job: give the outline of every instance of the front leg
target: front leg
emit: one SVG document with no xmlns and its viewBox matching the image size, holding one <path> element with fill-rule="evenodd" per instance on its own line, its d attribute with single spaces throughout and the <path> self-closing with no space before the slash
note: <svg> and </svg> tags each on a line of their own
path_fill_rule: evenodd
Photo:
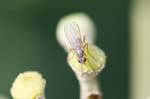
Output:
<svg viewBox="0 0 150 99">
<path fill-rule="evenodd" d="M 91 53 L 89 50 L 89 45 L 86 43 L 85 42 L 84 49 L 88 50 L 87 51 L 87 54 L 90 56 L 96 61 L 96 59 Z"/>
</svg>

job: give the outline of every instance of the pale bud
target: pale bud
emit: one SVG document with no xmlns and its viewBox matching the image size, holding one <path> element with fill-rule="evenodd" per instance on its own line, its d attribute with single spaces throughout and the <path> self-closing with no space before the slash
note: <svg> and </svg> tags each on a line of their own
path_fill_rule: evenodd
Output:
<svg viewBox="0 0 150 99">
<path fill-rule="evenodd" d="M 44 92 L 46 84 L 46 82 L 44 78 L 41 77 L 43 76 L 39 73 L 35 71 L 27 71 L 23 73 L 21 73 L 19 74 L 13 83 L 10 92 L 11 90 L 11 94 L 13 98 L 14 99 L 44 99 Z"/>
<path fill-rule="evenodd" d="M 104 50 L 102 50 L 96 46 L 94 45 L 88 44 L 84 47 L 85 57 L 86 55 L 86 60 L 85 64 L 82 64 L 78 62 L 78 58 L 76 52 L 74 50 L 70 51 L 68 56 L 67 61 L 68 63 L 76 74 L 83 74 L 83 76 L 95 76 L 99 74 L 103 69 L 105 66 L 106 60 L 106 56 L 104 52 L 102 51 Z"/>
<path fill-rule="evenodd" d="M 56 31 L 56 35 L 57 39 L 60 44 L 65 50 L 66 51 L 68 52 L 70 48 L 71 48 L 69 43 L 68 42 L 68 41 L 64 32 L 64 26 L 68 23 L 72 22 L 76 22 L 79 26 L 80 28 L 80 32 L 83 33 L 81 34 L 85 36 L 85 42 L 90 43 L 88 44 L 93 44 L 95 43 L 96 31 L 96 27 L 93 21 L 87 14 L 80 12 L 79 13 L 75 13 L 67 15 L 61 18 L 57 25 Z"/>
</svg>

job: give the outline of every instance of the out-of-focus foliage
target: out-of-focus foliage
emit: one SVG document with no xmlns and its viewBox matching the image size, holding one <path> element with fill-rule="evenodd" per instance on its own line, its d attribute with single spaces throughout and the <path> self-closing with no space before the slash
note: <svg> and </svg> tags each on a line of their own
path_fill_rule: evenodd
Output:
<svg viewBox="0 0 150 99">
<path fill-rule="evenodd" d="M 28 70 L 36 70 L 40 72 L 44 77 L 47 81 L 46 94 L 48 99 L 79 99 L 79 92 L 78 83 L 73 73 L 65 61 L 67 56 L 63 50 L 57 42 L 55 38 L 55 31 L 56 25 L 59 19 L 63 16 L 67 14 L 75 12 L 82 11 L 88 14 L 94 20 L 98 30 L 97 36 L 97 40 L 96 44 L 106 52 L 108 58 L 106 66 L 100 77 L 102 82 L 101 81 L 102 88 L 104 95 L 104 99 L 127 99 L 127 85 L 128 79 L 127 75 L 128 71 L 128 56 L 128 38 L 127 40 L 128 34 L 128 0 L 64 0 L 0 0 L 0 93 L 4 93 L 10 96 L 9 90 L 14 79 L 19 73 Z"/>
</svg>

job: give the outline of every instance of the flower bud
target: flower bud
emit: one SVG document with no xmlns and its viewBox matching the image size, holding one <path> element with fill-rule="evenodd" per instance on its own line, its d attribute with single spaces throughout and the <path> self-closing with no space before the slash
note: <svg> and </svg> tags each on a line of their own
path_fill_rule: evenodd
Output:
<svg viewBox="0 0 150 99">
<path fill-rule="evenodd" d="M 85 42 L 92 44 L 95 43 L 96 29 L 96 27 L 93 21 L 87 14 L 81 12 L 79 13 L 75 13 L 67 15 L 61 18 L 59 22 L 58 23 L 56 30 L 56 35 L 57 39 L 60 44 L 65 50 L 66 51 L 68 52 L 71 47 L 70 48 L 70 44 L 69 44 L 64 31 L 64 26 L 68 23 L 72 22 L 76 22 L 79 26 L 80 28 L 80 32 L 83 33 L 81 34 L 85 36 Z"/>
<path fill-rule="evenodd" d="M 85 57 L 86 59 L 85 64 L 82 64 L 78 62 L 78 57 L 75 50 L 70 51 L 68 56 L 67 61 L 73 70 L 77 73 L 80 72 L 78 73 L 85 74 L 87 76 L 89 75 L 94 76 L 100 73 L 101 71 L 105 66 L 106 60 L 106 56 L 105 54 L 101 49 L 94 45 L 88 44 L 86 45 L 85 45 L 84 49 Z"/>
<path fill-rule="evenodd" d="M 46 82 L 44 78 L 41 77 L 43 76 L 39 73 L 35 71 L 27 71 L 23 73 L 21 73 L 19 74 L 13 83 L 10 92 L 11 90 L 11 94 L 14 99 L 43 99 L 44 95 L 45 85 L 46 87 Z M 41 98 L 38 97 L 43 97 Z"/>
</svg>

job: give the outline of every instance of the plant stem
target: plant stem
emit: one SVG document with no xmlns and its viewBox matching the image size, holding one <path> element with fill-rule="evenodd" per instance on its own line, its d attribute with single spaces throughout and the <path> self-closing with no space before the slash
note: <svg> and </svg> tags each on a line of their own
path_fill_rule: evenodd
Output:
<svg viewBox="0 0 150 99">
<path fill-rule="evenodd" d="M 102 99 L 102 92 L 101 92 L 98 80 L 98 77 L 96 76 L 87 76 L 89 77 L 85 76 L 84 76 L 80 74 L 81 75 L 77 75 L 78 81 L 79 81 L 80 89 L 80 99 Z"/>
</svg>

